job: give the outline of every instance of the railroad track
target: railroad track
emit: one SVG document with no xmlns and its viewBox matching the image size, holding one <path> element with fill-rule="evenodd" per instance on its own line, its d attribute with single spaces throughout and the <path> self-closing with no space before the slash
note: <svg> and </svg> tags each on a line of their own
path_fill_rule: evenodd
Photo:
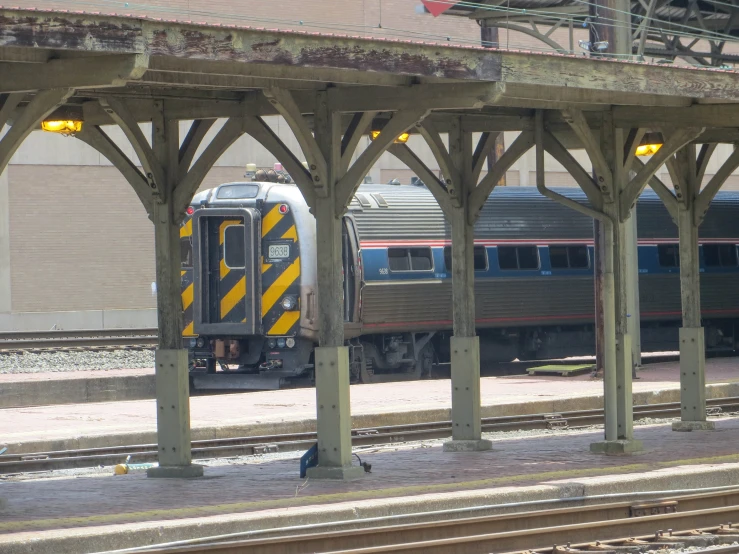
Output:
<svg viewBox="0 0 739 554">
<path fill-rule="evenodd" d="M 152 463 L 157 461 L 157 444 L 106 447 L 76 450 L 0 455 L 0 474 L 14 474 L 86 467 L 109 466 L 124 463 L 130 455 L 130 463 Z M 308 450 L 318 440 L 315 432 L 201 440 L 191 442 L 193 459 L 207 459 L 254 455 L 276 452 L 292 452 Z M 482 418 L 482 432 L 548 429 L 574 429 L 603 423 L 603 409 L 555 413 Z M 403 425 L 379 427 L 352 430 L 352 443 L 354 447 L 365 447 L 396 443 L 440 439 L 451 436 L 451 421 L 442 421 Z M 679 417 L 681 412 L 679 402 L 634 406 L 634 419 Z M 713 416 L 739 411 L 739 397 L 708 399 L 707 414 Z"/>
<path fill-rule="evenodd" d="M 0 353 L 8 353 L 39 350 L 80 349 L 135 347 L 152 347 L 156 345 L 158 340 L 158 331 L 155 327 L 135 329 L 81 330 L 70 331 L 59 330 L 32 332 L 16 332 L 0 333 Z"/>
<path fill-rule="evenodd" d="M 306 526 L 302 528 L 275 529 L 196 539 L 163 545 L 154 545 L 125 551 L 155 554 L 225 554 L 255 552 L 262 554 L 323 552 L 327 553 L 366 554 L 393 552 L 432 554 L 522 553 L 557 554 L 640 552 L 691 547 L 705 548 L 717 545 L 730 545 L 712 552 L 716 554 L 735 554 L 739 547 L 731 544 L 739 540 L 739 527 L 730 524 L 739 517 L 739 488 L 722 491 L 671 496 L 647 501 L 624 501 L 582 506 L 469 517 L 454 511 L 419 514 L 420 521 L 398 523 L 397 517 L 375 518 L 365 523 L 361 520 Z"/>
</svg>

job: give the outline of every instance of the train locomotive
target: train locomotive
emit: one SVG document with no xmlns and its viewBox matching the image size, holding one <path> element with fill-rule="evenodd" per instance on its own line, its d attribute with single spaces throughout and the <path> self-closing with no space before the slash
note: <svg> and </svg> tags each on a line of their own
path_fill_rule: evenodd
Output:
<svg viewBox="0 0 739 554">
<path fill-rule="evenodd" d="M 191 374 L 196 388 L 221 388 L 223 373 L 231 373 L 229 388 L 275 389 L 291 380 L 311 377 L 317 331 L 316 224 L 297 186 L 272 179 L 227 183 L 195 195 L 181 230 L 182 292 L 185 321 L 184 341 L 191 354 Z M 452 332 L 451 229 L 432 195 L 422 183 L 416 186 L 360 185 L 343 220 L 344 322 L 353 381 L 418 379 L 429 373 L 433 364 L 449 362 L 449 338 Z M 555 358 L 594 354 L 593 220 L 539 195 L 534 187 L 499 187 L 493 192 L 476 222 L 474 255 L 476 316 L 482 363 Z M 677 228 L 657 196 L 645 191 L 637 204 L 642 351 L 676 351 L 681 317 Z M 739 317 L 739 193 L 718 193 L 700 230 L 701 295 L 707 350 L 735 350 Z M 557 192 L 582 202 L 587 200 L 579 189 L 565 188 Z"/>
</svg>

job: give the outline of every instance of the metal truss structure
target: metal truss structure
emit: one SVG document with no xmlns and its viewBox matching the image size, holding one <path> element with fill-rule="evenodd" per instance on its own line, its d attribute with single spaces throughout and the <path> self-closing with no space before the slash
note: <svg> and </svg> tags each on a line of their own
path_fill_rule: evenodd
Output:
<svg viewBox="0 0 739 554">
<path fill-rule="evenodd" d="M 671 63 L 678 59 L 692 65 L 725 68 L 739 61 L 739 47 L 732 49 L 731 43 L 739 40 L 739 4 L 734 0 L 630 0 L 630 14 L 633 54 L 643 60 L 647 58 L 663 63 Z M 475 19 L 482 24 L 522 33 L 535 38 L 557 51 L 571 53 L 578 50 L 575 39 L 575 29 L 589 28 L 593 25 L 616 25 L 615 18 L 607 14 L 610 10 L 601 6 L 600 14 L 595 2 L 583 0 L 473 0 L 457 3 L 446 14 Z M 569 43 L 564 45 L 553 38 L 554 31 L 562 28 L 569 28 Z"/>
</svg>

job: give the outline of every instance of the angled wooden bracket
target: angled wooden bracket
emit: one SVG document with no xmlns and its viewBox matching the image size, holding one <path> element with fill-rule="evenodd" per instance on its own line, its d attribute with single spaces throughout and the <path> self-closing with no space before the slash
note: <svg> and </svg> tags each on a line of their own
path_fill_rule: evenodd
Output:
<svg viewBox="0 0 739 554">
<path fill-rule="evenodd" d="M 328 188 L 328 169 L 326 159 L 322 152 L 292 94 L 289 90 L 278 88 L 264 89 L 264 93 L 268 100 L 284 118 L 293 132 L 306 158 L 317 195 L 323 197 L 327 197 L 329 193 Z"/>
<path fill-rule="evenodd" d="M 472 190 L 468 199 L 469 209 L 468 219 L 470 224 L 474 224 L 482 210 L 486 201 L 500 180 L 513 165 L 524 154 L 534 145 L 534 133 L 531 131 L 523 131 L 506 150 L 493 166 L 491 170 L 486 175 Z M 489 140 L 481 137 L 481 142 L 484 140 Z M 494 145 L 495 139 L 492 140 Z M 473 163 L 476 163 L 473 158 Z"/>
<path fill-rule="evenodd" d="M 654 174 L 648 181 L 648 185 L 652 188 L 662 201 L 676 225 L 677 225 L 678 201 L 670 189 Z M 638 171 L 645 166 L 645 162 L 635 157 L 634 165 Z"/>
<path fill-rule="evenodd" d="M 166 197 L 166 181 L 164 169 L 155 155 L 136 119 L 123 101 L 113 97 L 99 98 L 102 108 L 121 129 L 126 136 L 134 150 L 143 168 L 146 177 L 150 184 L 152 194 L 163 199 Z"/>
<path fill-rule="evenodd" d="M 22 109 L 13 122 L 11 127 L 0 140 L 0 172 L 4 171 L 11 158 L 25 138 L 43 121 L 45 117 L 66 101 L 74 93 L 74 89 L 51 89 L 38 92 L 30 102 Z M 4 100 L 3 105 L 0 109 L 0 114 L 4 120 L 0 120 L 0 124 L 7 123 L 12 113 L 21 102 L 17 95 L 7 95 Z"/>
<path fill-rule="evenodd" d="M 221 156 L 244 132 L 243 118 L 239 117 L 233 117 L 228 119 L 188 170 L 184 173 L 184 177 L 178 182 L 173 192 L 173 212 L 176 217 L 184 217 L 187 207 L 206 175 Z M 177 154 L 179 159 L 188 158 L 187 148 L 194 146 L 184 143 Z M 182 166 L 176 168 L 177 174 L 182 174 Z"/>
<path fill-rule="evenodd" d="M 436 199 L 445 215 L 450 215 L 453 207 L 446 187 L 426 164 L 405 144 L 392 144 L 387 150 L 402 162 L 419 177 Z"/>
<path fill-rule="evenodd" d="M 300 161 L 261 117 L 251 116 L 245 116 L 243 120 L 243 130 L 251 136 L 272 154 L 275 158 L 280 161 L 294 181 L 303 195 L 309 207 L 315 208 L 315 190 L 312 176 Z"/>
<path fill-rule="evenodd" d="M 613 186 L 613 176 L 610 168 L 603 154 L 599 142 L 593 134 L 582 111 L 574 109 L 569 109 L 562 112 L 563 119 L 567 122 L 583 145 L 593 165 L 596 176 L 596 184 L 603 195 L 609 195 L 615 199 L 616 195 Z"/>
<path fill-rule="evenodd" d="M 735 148 L 734 151 L 700 192 L 694 200 L 694 216 L 696 226 L 701 224 L 709 208 L 711 202 L 727 179 L 739 166 L 739 149 Z M 697 184 L 700 185 L 700 180 Z"/>
<path fill-rule="evenodd" d="M 129 183 L 134 190 L 148 214 L 151 214 L 155 204 L 151 189 L 150 182 L 134 163 L 130 159 L 99 126 L 85 125 L 80 133 L 75 134 L 75 138 L 84 142 L 96 150 L 112 163 Z"/>
<path fill-rule="evenodd" d="M 681 148 L 699 136 L 703 132 L 704 128 L 688 128 L 679 130 L 670 135 L 663 146 L 653 155 L 647 163 L 642 166 L 634 177 L 629 182 L 625 187 L 620 196 L 620 213 L 627 215 L 634 204 L 648 182 L 656 173 L 659 168 L 666 162 Z"/>
<path fill-rule="evenodd" d="M 370 112 L 359 112 L 355 113 L 343 135 L 341 146 L 341 165 L 340 170 L 342 174 L 346 173 L 351 163 L 351 159 L 355 152 L 361 138 L 368 130 L 377 112 L 372 111 Z"/>
<path fill-rule="evenodd" d="M 591 205 L 597 210 L 602 210 L 604 201 L 604 195 L 590 173 L 588 173 L 572 155 L 557 139 L 554 135 L 545 130 L 543 136 L 543 145 L 545 150 L 566 169 L 586 195 Z"/>
<path fill-rule="evenodd" d="M 347 171 L 341 176 L 336 185 L 336 209 L 338 214 L 343 214 L 361 181 L 384 152 L 392 145 L 399 135 L 405 132 L 411 127 L 418 125 L 430 111 L 424 109 L 396 112 L 392 118 L 385 126 L 380 134 L 360 155 Z"/>
</svg>

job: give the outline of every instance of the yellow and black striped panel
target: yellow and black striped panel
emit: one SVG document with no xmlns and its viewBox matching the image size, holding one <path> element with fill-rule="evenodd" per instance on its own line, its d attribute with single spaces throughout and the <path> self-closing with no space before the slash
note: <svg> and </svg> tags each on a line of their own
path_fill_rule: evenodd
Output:
<svg viewBox="0 0 739 554">
<path fill-rule="evenodd" d="M 295 224 L 292 212 L 285 214 L 280 213 L 280 204 L 265 204 L 262 214 L 262 299 L 261 303 L 262 323 L 265 334 L 273 336 L 294 336 L 298 332 L 300 316 L 300 248 Z M 279 242 L 292 241 L 289 259 L 271 264 L 264 261 L 270 242 Z M 298 303 L 292 311 L 285 311 L 280 303 L 286 295 L 293 296 Z"/>
<path fill-rule="evenodd" d="M 223 219 L 219 226 L 219 306 L 218 311 L 220 323 L 239 323 L 246 322 L 246 305 L 245 301 L 246 291 L 246 276 L 244 268 L 229 268 L 226 264 L 224 242 L 226 229 L 232 225 L 244 226 L 244 218 L 236 217 L 228 217 Z M 246 245 L 247 250 L 250 250 L 250 245 Z"/>
<path fill-rule="evenodd" d="M 194 325 L 193 300 L 194 296 L 194 273 L 192 263 L 193 258 L 192 251 L 192 216 L 187 215 L 180 229 L 180 240 L 188 239 L 190 243 L 188 260 L 182 259 L 181 278 L 181 290 L 183 309 L 184 329 L 183 336 L 188 337 L 196 336 L 193 329 Z M 186 250 L 181 247 L 181 255 L 184 255 Z"/>
</svg>

